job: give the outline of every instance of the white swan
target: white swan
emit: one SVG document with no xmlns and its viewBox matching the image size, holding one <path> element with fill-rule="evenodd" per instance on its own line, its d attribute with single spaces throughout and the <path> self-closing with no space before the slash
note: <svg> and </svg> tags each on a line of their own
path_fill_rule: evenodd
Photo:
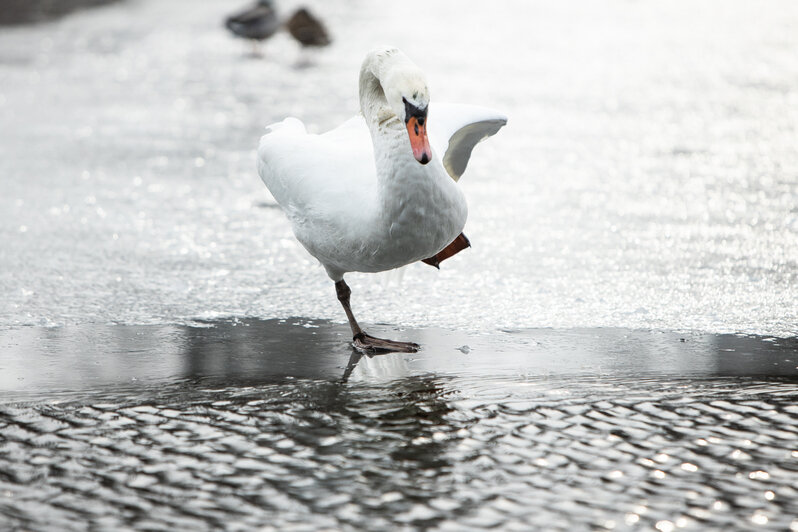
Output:
<svg viewBox="0 0 798 532">
<path fill-rule="evenodd" d="M 260 176 L 289 219 L 297 239 L 323 265 L 336 287 L 337 295 L 347 315 L 353 335 L 353 343 L 358 349 L 415 352 L 420 348 L 417 344 L 379 339 L 364 333 L 354 318 L 349 303 L 350 290 L 343 279 L 346 272 L 378 272 L 400 267 L 423 259 L 433 265 L 469 245 L 462 232 L 468 212 L 464 196 L 456 183 L 466 166 L 475 144 L 496 132 L 506 123 L 506 117 L 484 107 L 431 103 L 423 72 L 398 49 L 385 47 L 369 52 L 361 66 L 359 87 L 361 114 L 323 135 L 309 135 L 300 121 L 291 117 L 268 127 L 258 147 L 258 168 Z"/>
</svg>

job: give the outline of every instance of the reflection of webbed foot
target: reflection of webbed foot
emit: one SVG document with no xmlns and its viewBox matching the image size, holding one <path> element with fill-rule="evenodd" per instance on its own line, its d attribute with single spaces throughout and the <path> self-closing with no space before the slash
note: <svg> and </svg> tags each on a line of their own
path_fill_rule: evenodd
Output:
<svg viewBox="0 0 798 532">
<path fill-rule="evenodd" d="M 414 353 L 420 350 L 420 345 L 410 342 L 401 342 L 377 338 L 361 332 L 353 337 L 353 344 L 355 348 L 366 353 L 398 352 L 409 353 Z"/>
</svg>

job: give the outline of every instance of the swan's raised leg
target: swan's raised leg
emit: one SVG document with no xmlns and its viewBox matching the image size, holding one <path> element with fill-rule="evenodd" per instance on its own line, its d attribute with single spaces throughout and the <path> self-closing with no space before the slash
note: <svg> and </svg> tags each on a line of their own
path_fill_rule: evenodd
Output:
<svg viewBox="0 0 798 532">
<path fill-rule="evenodd" d="M 439 269 L 440 269 L 440 263 L 444 260 L 456 254 L 460 251 L 470 246 L 470 242 L 463 232 L 460 235 L 444 249 L 434 256 L 421 261 Z"/>
<path fill-rule="evenodd" d="M 365 333 L 358 324 L 351 310 L 350 303 L 351 290 L 343 279 L 335 283 L 337 296 L 343 307 L 348 319 L 353 336 L 353 346 L 359 350 L 367 352 L 399 352 L 412 353 L 416 352 L 420 349 L 420 345 L 410 342 L 402 342 L 376 338 Z"/>
</svg>

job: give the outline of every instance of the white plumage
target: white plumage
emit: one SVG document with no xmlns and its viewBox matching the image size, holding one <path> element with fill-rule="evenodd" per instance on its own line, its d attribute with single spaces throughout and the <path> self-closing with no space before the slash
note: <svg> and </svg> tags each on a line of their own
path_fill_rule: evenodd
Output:
<svg viewBox="0 0 798 532">
<path fill-rule="evenodd" d="M 320 261 L 341 292 L 344 274 L 351 271 L 374 272 L 392 269 L 433 256 L 459 236 L 466 222 L 467 212 L 465 197 L 456 183 L 465 168 L 475 144 L 499 130 L 507 121 L 503 115 L 482 107 L 430 102 L 423 74 L 402 52 L 390 47 L 369 52 L 363 63 L 360 76 L 360 100 L 362 113 L 333 130 L 320 135 L 308 134 L 300 120 L 291 117 L 269 126 L 258 147 L 258 169 L 260 176 L 289 219 L 296 237 L 310 253 Z M 357 342 L 358 332 L 362 333 L 348 310 L 348 286 L 345 307 Z M 400 349 L 396 345 L 360 347 Z M 429 142 L 424 149 L 428 121 Z"/>
</svg>

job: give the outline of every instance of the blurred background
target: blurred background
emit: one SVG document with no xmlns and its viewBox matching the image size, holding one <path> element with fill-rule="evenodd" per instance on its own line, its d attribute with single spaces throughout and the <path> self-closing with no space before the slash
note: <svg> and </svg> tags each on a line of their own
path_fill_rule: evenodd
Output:
<svg viewBox="0 0 798 532">
<path fill-rule="evenodd" d="M 604 3 L 413 1 L 282 2 L 272 5 L 281 23 L 303 5 L 326 27 L 331 45 L 306 50 L 283 28 L 255 47 L 227 31 L 225 20 L 247 8 L 246 2 L 210 1 L 23 2 L 3 0 L 0 14 L 0 327 L 89 323 L 182 323 L 228 316 L 344 319 L 325 273 L 294 239 L 287 222 L 256 175 L 254 150 L 265 125 L 293 114 L 320 133 L 358 112 L 357 75 L 365 51 L 384 42 L 400 47 L 427 73 L 433 99 L 494 107 L 510 116 L 508 127 L 476 149 L 462 184 L 471 208 L 466 231 L 474 247 L 445 263 L 440 272 L 421 264 L 407 267 L 400 284 L 391 276 L 349 275 L 361 321 L 480 330 L 538 327 L 613 326 L 790 335 L 796 334 L 798 236 L 796 129 L 798 125 L 798 7 L 785 0 L 762 6 L 743 1 L 671 2 L 617 0 Z"/>
</svg>

